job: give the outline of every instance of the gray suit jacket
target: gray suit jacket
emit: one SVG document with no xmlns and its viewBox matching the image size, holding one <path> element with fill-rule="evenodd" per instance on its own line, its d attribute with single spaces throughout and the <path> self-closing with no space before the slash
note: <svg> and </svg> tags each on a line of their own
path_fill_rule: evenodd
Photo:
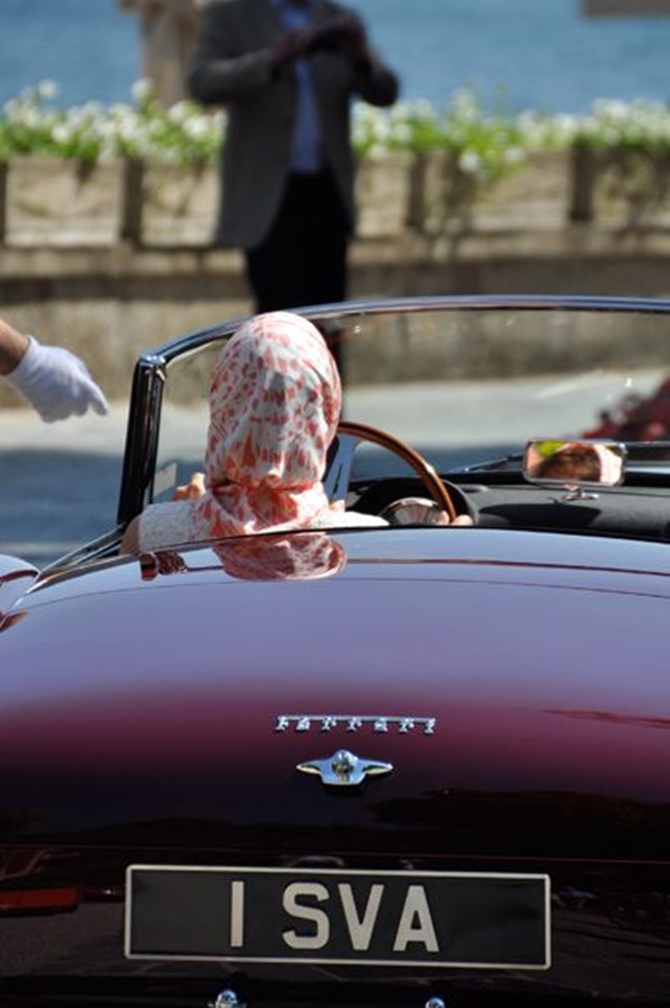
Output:
<svg viewBox="0 0 670 1008">
<path fill-rule="evenodd" d="M 203 14 L 188 82 L 192 96 L 203 104 L 224 106 L 228 113 L 222 165 L 222 198 L 215 238 L 223 244 L 249 249 L 259 244 L 267 233 L 278 209 L 290 165 L 297 88 L 294 67 L 287 66 L 273 75 L 270 62 L 272 49 L 285 32 L 270 0 L 213 0 Z M 373 52 L 369 65 L 355 67 L 349 59 L 334 51 L 322 51 L 311 57 L 316 98 L 321 122 L 325 158 L 334 175 L 353 229 L 355 214 L 353 192 L 354 167 L 350 138 L 350 103 L 355 95 L 377 106 L 391 105 L 398 96 L 398 80 Z M 332 0 L 315 0 L 314 22 L 321 24 L 348 11 Z"/>
</svg>

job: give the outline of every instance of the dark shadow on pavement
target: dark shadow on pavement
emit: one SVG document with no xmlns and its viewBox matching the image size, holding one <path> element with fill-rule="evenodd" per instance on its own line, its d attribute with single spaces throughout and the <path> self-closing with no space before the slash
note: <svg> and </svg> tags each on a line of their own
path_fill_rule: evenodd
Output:
<svg viewBox="0 0 670 1008">
<path fill-rule="evenodd" d="M 19 556 L 39 566 L 52 561 L 109 529 L 115 524 L 122 464 L 119 456 L 80 452 L 38 449 L 0 450 L 0 552 Z"/>
</svg>

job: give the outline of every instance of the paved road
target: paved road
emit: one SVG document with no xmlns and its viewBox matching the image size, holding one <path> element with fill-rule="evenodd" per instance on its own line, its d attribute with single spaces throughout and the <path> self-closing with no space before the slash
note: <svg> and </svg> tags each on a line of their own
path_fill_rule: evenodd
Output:
<svg viewBox="0 0 670 1008">
<path fill-rule="evenodd" d="M 115 518 L 125 433 L 126 405 L 112 408 L 110 415 L 104 418 L 93 415 L 53 424 L 43 424 L 31 410 L 0 410 L 0 552 L 19 555 L 39 565 L 52 560 L 110 527 Z"/>
</svg>

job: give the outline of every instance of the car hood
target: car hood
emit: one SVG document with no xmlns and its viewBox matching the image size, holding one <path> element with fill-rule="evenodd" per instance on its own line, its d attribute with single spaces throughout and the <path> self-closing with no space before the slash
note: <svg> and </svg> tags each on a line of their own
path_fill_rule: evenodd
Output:
<svg viewBox="0 0 670 1008">
<path fill-rule="evenodd" d="M 371 849 L 408 852 L 517 856 L 665 858 L 657 846 L 668 830 L 670 709 L 665 650 L 659 642 L 670 617 L 669 545 L 487 530 L 426 529 L 262 537 L 114 561 L 44 579 L 19 601 L 0 639 L 0 759 L 12 772 L 0 784 L 5 836 L 86 837 L 88 842 L 132 839 L 138 829 L 156 843 L 178 843 L 184 829 L 206 847 L 223 834 L 244 848 Z M 321 760 L 329 767 L 343 749 L 361 760 L 392 764 L 393 773 L 367 779 L 361 787 L 331 786 L 297 766 Z"/>
</svg>

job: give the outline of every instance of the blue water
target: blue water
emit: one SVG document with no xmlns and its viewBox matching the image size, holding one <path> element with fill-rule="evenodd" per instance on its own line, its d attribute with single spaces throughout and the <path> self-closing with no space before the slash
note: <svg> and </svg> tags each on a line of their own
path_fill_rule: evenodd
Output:
<svg viewBox="0 0 670 1008">
<path fill-rule="evenodd" d="M 584 112 L 597 97 L 670 99 L 670 17 L 586 19 L 580 12 L 580 0 L 348 0 L 364 16 L 374 42 L 402 77 L 404 98 L 424 98 L 441 107 L 446 104 L 456 87 L 473 86 L 487 102 L 501 90 L 510 109 L 541 108 L 555 112 Z M 0 102 L 40 79 L 53 79 L 60 87 L 59 104 L 78 104 L 92 99 L 106 103 L 129 100 L 132 82 L 140 75 L 140 52 L 135 18 L 118 10 L 116 0 L 0 0 Z"/>
</svg>

